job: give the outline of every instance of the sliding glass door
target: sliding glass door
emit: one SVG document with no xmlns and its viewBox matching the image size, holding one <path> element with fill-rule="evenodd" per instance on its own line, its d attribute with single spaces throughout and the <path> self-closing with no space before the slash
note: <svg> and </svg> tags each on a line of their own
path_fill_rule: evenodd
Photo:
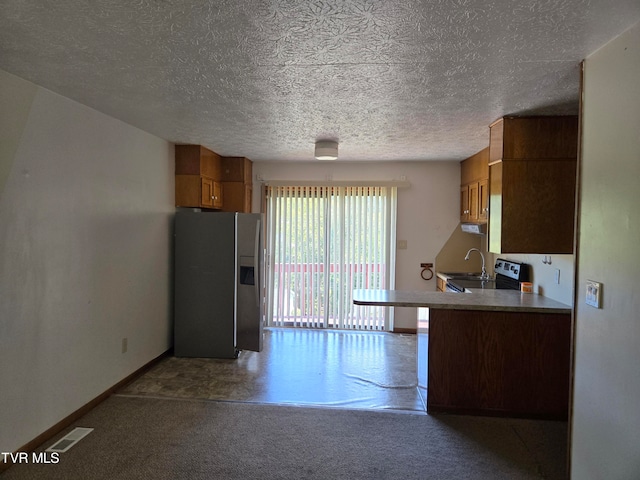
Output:
<svg viewBox="0 0 640 480">
<path fill-rule="evenodd" d="M 267 326 L 279 326 L 373 330 L 388 330 L 390 326 L 389 309 L 385 307 L 355 306 L 352 302 L 352 290 L 365 288 L 380 289 L 393 288 L 395 239 L 396 188 L 383 186 L 268 186 L 266 194 L 267 241 Z"/>
</svg>

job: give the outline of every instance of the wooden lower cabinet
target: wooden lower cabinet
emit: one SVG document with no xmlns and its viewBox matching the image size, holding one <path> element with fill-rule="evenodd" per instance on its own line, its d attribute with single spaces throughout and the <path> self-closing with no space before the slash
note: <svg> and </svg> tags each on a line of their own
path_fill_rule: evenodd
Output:
<svg viewBox="0 0 640 480">
<path fill-rule="evenodd" d="M 481 311 L 429 309 L 427 413 L 447 412 L 451 413 L 564 420 L 568 419 L 569 395 L 571 326 L 569 314 Z"/>
<path fill-rule="evenodd" d="M 446 280 L 443 279 L 439 277 L 436 278 L 436 283 L 437 291 L 441 292 L 445 292 L 446 290 Z"/>
</svg>

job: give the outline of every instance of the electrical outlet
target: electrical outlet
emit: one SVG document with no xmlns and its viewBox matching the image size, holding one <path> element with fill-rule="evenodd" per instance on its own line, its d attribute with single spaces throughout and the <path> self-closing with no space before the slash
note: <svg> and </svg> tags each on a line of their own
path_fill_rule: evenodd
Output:
<svg viewBox="0 0 640 480">
<path fill-rule="evenodd" d="M 122 337 L 121 349 L 123 354 L 127 352 L 128 348 L 128 340 L 125 336 L 123 339 Z"/>
<path fill-rule="evenodd" d="M 602 283 L 596 282 L 591 280 L 587 280 L 586 285 L 586 291 L 585 304 L 589 305 L 599 309 L 601 308 L 602 294 Z"/>
</svg>

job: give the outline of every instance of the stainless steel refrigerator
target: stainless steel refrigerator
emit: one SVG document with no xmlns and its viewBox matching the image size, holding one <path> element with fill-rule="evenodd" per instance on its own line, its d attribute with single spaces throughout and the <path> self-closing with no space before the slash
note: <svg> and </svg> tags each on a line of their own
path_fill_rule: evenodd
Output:
<svg viewBox="0 0 640 480">
<path fill-rule="evenodd" d="M 261 296 L 262 278 L 261 214 L 210 212 L 182 210 L 176 213 L 175 221 L 174 312 L 174 355 L 181 357 L 236 358 L 241 350 L 261 351 L 263 343 L 263 304 Z"/>
</svg>

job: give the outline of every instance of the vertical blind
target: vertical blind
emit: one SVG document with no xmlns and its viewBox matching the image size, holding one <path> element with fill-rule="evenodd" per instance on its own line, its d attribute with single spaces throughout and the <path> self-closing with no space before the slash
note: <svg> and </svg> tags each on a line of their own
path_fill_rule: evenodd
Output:
<svg viewBox="0 0 640 480">
<path fill-rule="evenodd" d="M 352 305 L 352 293 L 354 289 L 371 288 L 382 289 L 393 288 L 395 240 L 396 186 L 268 186 L 266 191 L 267 255 L 267 326 L 280 326 L 374 330 L 390 329 L 389 309 L 384 307 Z"/>
</svg>

